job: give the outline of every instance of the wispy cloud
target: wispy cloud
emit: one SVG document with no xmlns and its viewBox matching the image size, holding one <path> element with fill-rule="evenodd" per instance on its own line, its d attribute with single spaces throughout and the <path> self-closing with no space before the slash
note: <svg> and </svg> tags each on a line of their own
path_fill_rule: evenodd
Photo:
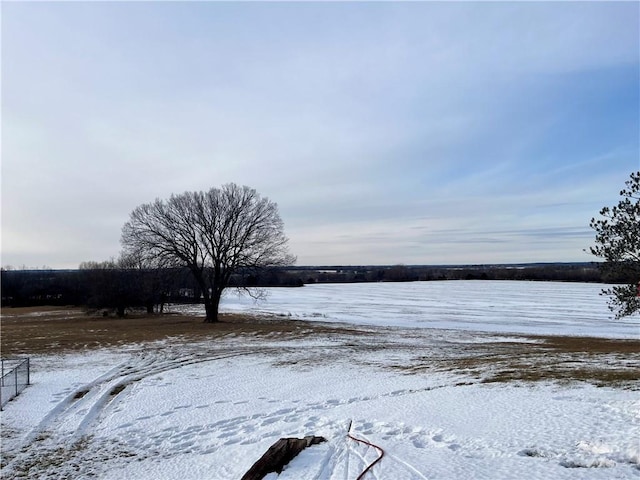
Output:
<svg viewBox="0 0 640 480">
<path fill-rule="evenodd" d="M 628 174 L 639 167 L 639 5 L 635 3 L 374 3 L 225 3 L 120 2 L 114 3 L 9 3 L 3 6 L 2 263 L 73 266 L 81 261 L 117 255 L 120 227 L 136 205 L 177 192 L 203 189 L 229 182 L 250 185 L 279 203 L 298 263 L 438 263 L 585 259 L 588 220 L 603 205 L 612 203 Z"/>
</svg>

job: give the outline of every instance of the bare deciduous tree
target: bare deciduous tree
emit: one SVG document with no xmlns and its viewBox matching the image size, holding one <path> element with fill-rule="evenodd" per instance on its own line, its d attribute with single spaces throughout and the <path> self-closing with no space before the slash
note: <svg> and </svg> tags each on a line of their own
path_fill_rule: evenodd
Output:
<svg viewBox="0 0 640 480">
<path fill-rule="evenodd" d="M 272 266 L 292 265 L 296 260 L 288 252 L 288 240 L 276 204 L 248 187 L 228 184 L 218 188 L 213 188 L 206 192 L 188 192 L 178 195 L 172 195 L 169 199 L 141 205 L 134 209 L 122 231 L 122 243 L 125 251 L 146 256 L 161 266 L 184 266 L 190 270 L 203 294 L 207 322 L 217 322 L 219 304 L 223 290 L 229 285 L 230 278 L 234 273 Z"/>
<path fill-rule="evenodd" d="M 589 248 L 592 254 L 605 260 L 602 266 L 603 274 L 615 280 L 619 279 L 629 283 L 625 285 L 620 285 L 604 290 L 603 293 L 610 296 L 609 306 L 615 313 L 617 319 L 640 311 L 640 171 L 631 174 L 630 179 L 626 181 L 626 187 L 620 193 L 622 198 L 617 205 L 611 208 L 605 206 L 600 212 L 601 219 L 592 218 L 590 225 L 596 232 L 595 246 Z"/>
</svg>

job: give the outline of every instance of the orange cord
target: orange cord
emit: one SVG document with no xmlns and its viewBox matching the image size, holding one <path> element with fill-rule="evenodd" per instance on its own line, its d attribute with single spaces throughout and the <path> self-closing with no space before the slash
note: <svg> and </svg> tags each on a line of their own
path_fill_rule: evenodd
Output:
<svg viewBox="0 0 640 480">
<path fill-rule="evenodd" d="M 362 480 L 367 473 L 382 459 L 385 453 L 382 448 L 369 442 L 365 440 L 360 439 L 353 436 L 349 433 L 346 434 L 348 438 L 357 442 L 362 443 L 371 447 L 377 450 L 379 454 L 378 458 L 368 465 L 364 471 L 358 476 L 356 480 Z M 351 421 L 349 427 L 349 432 L 351 428 Z"/>
</svg>

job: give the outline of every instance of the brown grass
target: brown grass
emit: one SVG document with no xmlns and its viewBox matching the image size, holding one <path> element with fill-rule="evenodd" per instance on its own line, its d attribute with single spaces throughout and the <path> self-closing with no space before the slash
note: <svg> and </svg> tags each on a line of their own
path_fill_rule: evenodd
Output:
<svg viewBox="0 0 640 480">
<path fill-rule="evenodd" d="M 183 341 L 200 341 L 217 339 L 229 335 L 262 336 L 295 338 L 350 331 L 329 326 L 274 317 L 261 317 L 246 315 L 222 314 L 218 323 L 204 323 L 201 317 L 172 314 L 153 315 L 141 314 L 130 314 L 123 318 L 107 317 L 97 314 L 89 314 L 76 307 L 42 307 L 38 308 L 3 308 L 1 312 L 0 349 L 3 356 L 52 353 L 136 344 L 172 339 Z"/>
<path fill-rule="evenodd" d="M 631 388 L 640 388 L 640 341 L 634 340 L 563 336 L 519 336 L 523 341 L 477 343 L 462 346 L 455 355 L 436 360 L 437 370 L 457 372 L 462 372 L 478 379 L 484 383 L 521 381 L 526 382 L 549 381 L 564 383 L 579 381 L 591 383 L 600 386 L 619 386 Z M 433 368 L 434 359 L 429 356 L 415 359 L 407 368 L 413 371 Z"/>
</svg>

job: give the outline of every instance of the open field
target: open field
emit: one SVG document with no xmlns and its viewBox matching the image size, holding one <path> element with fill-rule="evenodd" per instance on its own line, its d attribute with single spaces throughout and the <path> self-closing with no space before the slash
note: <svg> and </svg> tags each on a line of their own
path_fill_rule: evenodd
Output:
<svg viewBox="0 0 640 480">
<path fill-rule="evenodd" d="M 390 363 L 386 367 L 408 373 L 422 371 L 449 371 L 468 374 L 487 382 L 519 380 L 532 381 L 548 380 L 589 382 L 598 385 L 617 385 L 637 387 L 640 380 L 640 340 L 546 335 L 510 335 L 508 341 L 489 333 L 448 334 L 441 330 L 407 329 L 404 338 L 410 340 L 399 346 L 395 335 L 385 342 L 384 329 L 342 324 L 301 321 L 272 316 L 254 316 L 243 314 L 224 314 L 217 324 L 205 324 L 200 317 L 178 314 L 151 315 L 132 314 L 124 318 L 105 317 L 85 313 L 82 309 L 65 307 L 41 307 L 37 308 L 10 308 L 2 310 L 1 350 L 3 356 L 47 354 L 141 345 L 170 340 L 172 345 L 220 341 L 227 336 L 283 340 L 307 339 L 340 341 L 349 354 L 362 358 L 391 349 L 407 351 L 408 356 L 402 362 Z M 327 362 L 309 351 L 295 362 Z M 460 336 L 475 339 L 469 342 L 459 341 Z"/>
<path fill-rule="evenodd" d="M 394 326 L 372 325 L 373 314 L 360 305 L 362 323 L 315 315 L 320 304 L 297 305 L 286 295 L 286 309 L 275 302 L 256 306 L 259 316 L 235 307 L 231 300 L 219 324 L 204 324 L 196 309 L 176 308 L 168 315 L 131 315 L 123 319 L 90 315 L 74 308 L 2 309 L 2 355 L 31 356 L 33 384 L 7 405 L 2 413 L 2 478 L 54 480 L 69 478 L 198 480 L 238 478 L 280 437 L 322 435 L 329 441 L 303 451 L 278 478 L 302 480 L 354 479 L 375 457 L 375 451 L 348 440 L 347 432 L 383 447 L 388 455 L 367 476 L 373 479 L 582 479 L 637 478 L 640 467 L 640 342 L 629 322 L 622 338 L 506 332 L 492 320 L 484 332 L 478 319 L 471 330 L 462 329 L 468 317 L 449 318 L 450 328 L 412 327 L 410 322 Z M 540 305 L 554 319 L 553 329 L 569 330 L 572 318 L 585 319 L 580 307 Z M 327 290 L 294 290 L 292 295 L 315 295 L 327 302 Z M 481 309 L 469 294 L 466 304 L 473 317 L 482 320 Z M 396 297 L 393 308 L 417 316 Z M 595 314 L 589 316 L 589 331 L 598 331 Z M 380 303 L 385 316 L 393 309 Z"/>
</svg>

